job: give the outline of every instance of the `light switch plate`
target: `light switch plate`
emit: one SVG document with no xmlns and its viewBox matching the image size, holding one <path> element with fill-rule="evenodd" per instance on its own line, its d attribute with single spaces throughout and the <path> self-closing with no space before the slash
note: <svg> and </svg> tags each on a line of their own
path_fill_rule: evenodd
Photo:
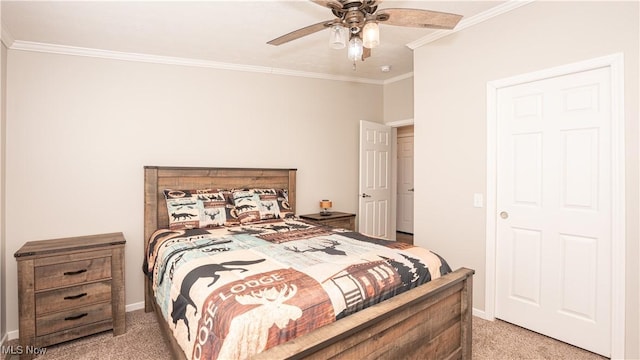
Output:
<svg viewBox="0 0 640 360">
<path fill-rule="evenodd" d="M 482 208 L 483 206 L 483 194 L 479 193 L 475 193 L 473 199 L 473 206 L 477 208 Z"/>
</svg>

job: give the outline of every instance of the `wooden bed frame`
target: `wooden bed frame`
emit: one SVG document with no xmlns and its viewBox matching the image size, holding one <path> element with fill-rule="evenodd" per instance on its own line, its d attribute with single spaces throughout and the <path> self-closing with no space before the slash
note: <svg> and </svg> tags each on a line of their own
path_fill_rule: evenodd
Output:
<svg viewBox="0 0 640 360">
<path fill-rule="evenodd" d="M 412 359 L 471 359 L 472 337 L 472 284 L 473 270 L 461 268 L 455 271 L 416 288 L 318 329 L 310 333 L 265 351 L 257 355 L 257 359 L 343 358 L 352 359 L 393 358 Z M 168 216 L 163 193 L 163 189 L 244 188 L 283 188 L 289 190 L 289 202 L 294 212 L 296 203 L 296 169 L 214 168 L 144 166 L 144 173 L 144 220 L 145 254 L 151 234 L 157 229 L 168 227 Z M 145 276 L 145 311 L 150 312 L 155 310 L 159 323 L 176 359 L 185 359 L 184 353 L 172 335 L 172 331 L 155 304 L 151 283 Z"/>
</svg>

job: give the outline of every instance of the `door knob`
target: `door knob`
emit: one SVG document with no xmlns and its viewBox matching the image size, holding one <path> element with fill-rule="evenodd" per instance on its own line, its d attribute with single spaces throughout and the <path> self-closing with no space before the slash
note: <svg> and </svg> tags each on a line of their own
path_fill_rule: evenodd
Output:
<svg viewBox="0 0 640 360">
<path fill-rule="evenodd" d="M 363 198 L 367 198 L 372 196 L 365 193 L 362 193 L 361 197 Z"/>
<path fill-rule="evenodd" d="M 508 212 L 504 211 L 501 211 L 503 212 L 499 212 L 501 213 L 499 214 L 502 219 L 507 219 L 509 216 Z"/>
<path fill-rule="evenodd" d="M 409 192 L 414 192 L 414 188 L 410 188 L 412 189 L 408 189 Z"/>
</svg>

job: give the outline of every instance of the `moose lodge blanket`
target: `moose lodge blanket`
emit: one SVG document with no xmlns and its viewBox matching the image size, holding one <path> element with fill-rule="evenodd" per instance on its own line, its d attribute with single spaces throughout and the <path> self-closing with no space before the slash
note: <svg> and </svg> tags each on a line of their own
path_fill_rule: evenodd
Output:
<svg viewBox="0 0 640 360">
<path fill-rule="evenodd" d="M 301 335 L 452 271 L 444 259 L 424 248 L 365 236 L 359 233 L 314 224 L 295 218 L 270 221 L 234 227 L 178 230 L 160 229 L 154 233 L 146 250 L 145 273 L 152 279 L 156 300 L 177 341 L 189 359 L 243 359 Z"/>
</svg>

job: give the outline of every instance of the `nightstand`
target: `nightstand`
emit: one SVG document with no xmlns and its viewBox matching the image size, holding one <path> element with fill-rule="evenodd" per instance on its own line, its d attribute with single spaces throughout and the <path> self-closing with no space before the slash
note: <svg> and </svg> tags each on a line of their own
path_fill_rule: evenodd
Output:
<svg viewBox="0 0 640 360">
<path fill-rule="evenodd" d="M 27 242 L 14 254 L 18 267 L 19 331 L 22 349 L 42 348 L 54 344 L 113 329 L 114 336 L 125 333 L 124 251 L 125 241 L 122 233 L 94 235 Z M 33 355 L 25 351 L 20 359 L 30 359 Z"/>
<path fill-rule="evenodd" d="M 333 211 L 328 215 L 322 215 L 319 213 L 314 214 L 300 215 L 301 219 L 317 222 L 325 225 L 347 229 L 355 232 L 355 221 L 356 215 L 351 213 L 346 213 Z"/>
</svg>

